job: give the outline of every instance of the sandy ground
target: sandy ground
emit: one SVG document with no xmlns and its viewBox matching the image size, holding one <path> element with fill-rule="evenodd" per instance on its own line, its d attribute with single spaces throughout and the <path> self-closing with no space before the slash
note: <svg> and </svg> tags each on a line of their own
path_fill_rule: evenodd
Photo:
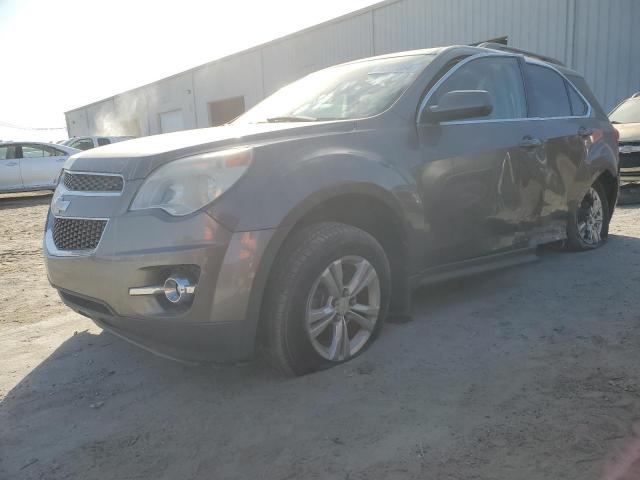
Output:
<svg viewBox="0 0 640 480">
<path fill-rule="evenodd" d="M 188 367 L 152 356 L 98 329 L 89 320 L 65 310 L 47 283 L 40 252 L 40 239 L 48 197 L 0 198 L 0 479 L 418 479 L 459 480 L 576 479 L 628 480 L 640 478 L 640 316 L 637 299 L 640 286 L 640 207 L 619 207 L 612 222 L 610 242 L 599 251 L 575 254 L 544 251 L 536 263 L 426 289 L 415 295 L 414 321 L 403 325 L 386 325 L 382 336 L 361 358 L 337 368 L 298 379 L 283 379 L 257 362 L 226 368 Z"/>
<path fill-rule="evenodd" d="M 42 236 L 51 194 L 27 193 L 12 195 L 0 195 L 0 286 L 0 325 L 35 322 L 66 311 L 56 292 L 49 285 L 42 257 Z"/>
</svg>

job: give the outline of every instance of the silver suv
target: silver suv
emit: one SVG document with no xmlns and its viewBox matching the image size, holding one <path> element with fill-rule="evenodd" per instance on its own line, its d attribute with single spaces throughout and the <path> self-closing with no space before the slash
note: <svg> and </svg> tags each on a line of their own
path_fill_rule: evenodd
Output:
<svg viewBox="0 0 640 480">
<path fill-rule="evenodd" d="M 580 75 L 568 68 L 515 52 L 457 46 L 392 54 L 348 63 L 316 72 L 282 89 L 227 126 L 142 138 L 74 154 L 53 199 L 44 242 L 49 277 L 67 305 L 109 331 L 161 355 L 187 360 L 234 361 L 250 358 L 260 345 L 267 359 L 287 374 L 302 374 L 342 362 L 359 354 L 376 338 L 386 317 L 405 318 L 410 314 L 410 291 L 425 283 L 525 260 L 536 246 L 557 241 L 577 250 L 595 249 L 605 242 L 618 188 L 617 134 Z"/>
</svg>

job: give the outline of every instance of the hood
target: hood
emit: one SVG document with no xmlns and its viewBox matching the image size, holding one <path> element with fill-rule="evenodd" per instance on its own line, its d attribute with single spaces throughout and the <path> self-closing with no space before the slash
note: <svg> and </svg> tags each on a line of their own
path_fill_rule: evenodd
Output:
<svg viewBox="0 0 640 480">
<path fill-rule="evenodd" d="M 625 124 L 615 124 L 613 125 L 618 131 L 620 135 L 620 139 L 619 140 L 621 143 L 626 142 L 636 141 L 640 141 L 640 123 L 629 123 Z"/>
<path fill-rule="evenodd" d="M 270 123 L 231 125 L 183 131 L 146 137 L 110 144 L 73 155 L 65 165 L 65 169 L 86 172 L 119 173 L 127 179 L 144 178 L 148 173 L 162 164 L 183 157 L 241 145 L 260 145 L 272 142 L 347 131 L 351 130 L 356 122 L 350 121 L 337 122 L 289 123 Z"/>
</svg>

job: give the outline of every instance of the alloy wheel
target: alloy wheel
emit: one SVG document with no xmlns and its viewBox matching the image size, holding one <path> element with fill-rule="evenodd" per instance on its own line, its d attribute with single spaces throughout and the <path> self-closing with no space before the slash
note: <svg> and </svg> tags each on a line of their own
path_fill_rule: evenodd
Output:
<svg viewBox="0 0 640 480">
<path fill-rule="evenodd" d="M 346 256 L 332 262 L 314 282 L 308 300 L 306 314 L 306 324 L 309 337 L 316 352 L 324 358 L 331 361 L 343 361 L 358 353 L 366 344 L 374 331 L 378 320 L 380 308 L 380 283 L 377 272 L 370 262 L 359 256 Z"/>
<path fill-rule="evenodd" d="M 601 199 L 596 189 L 591 187 L 582 201 L 578 211 L 577 219 L 578 233 L 583 242 L 590 246 L 594 246 L 600 243 L 602 239 L 602 234 L 604 213 Z"/>
</svg>

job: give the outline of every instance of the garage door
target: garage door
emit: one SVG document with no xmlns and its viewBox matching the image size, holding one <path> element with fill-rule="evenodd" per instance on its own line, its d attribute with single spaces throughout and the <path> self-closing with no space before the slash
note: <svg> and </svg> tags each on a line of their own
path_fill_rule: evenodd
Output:
<svg viewBox="0 0 640 480">
<path fill-rule="evenodd" d="M 180 110 L 175 110 L 167 112 L 160 113 L 160 124 L 161 132 L 164 133 L 172 132 L 182 130 L 184 129 L 182 111 Z"/>
</svg>

